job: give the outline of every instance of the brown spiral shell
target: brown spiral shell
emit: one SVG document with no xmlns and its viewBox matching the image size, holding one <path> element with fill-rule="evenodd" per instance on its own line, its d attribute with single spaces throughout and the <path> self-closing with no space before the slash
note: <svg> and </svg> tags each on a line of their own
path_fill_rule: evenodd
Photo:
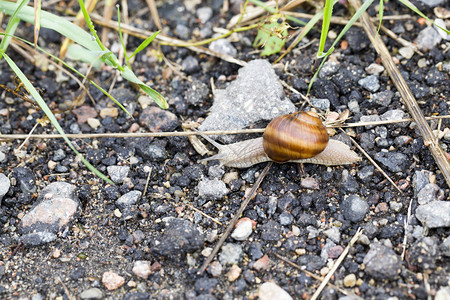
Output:
<svg viewBox="0 0 450 300">
<path fill-rule="evenodd" d="M 303 159 L 315 156 L 324 150 L 327 145 L 329 138 L 326 128 L 322 123 L 318 115 L 313 112 L 298 112 L 291 114 L 283 115 L 272 120 L 267 127 L 263 135 L 263 145 L 264 151 L 270 159 L 276 162 L 285 162 L 291 160 Z"/>
</svg>

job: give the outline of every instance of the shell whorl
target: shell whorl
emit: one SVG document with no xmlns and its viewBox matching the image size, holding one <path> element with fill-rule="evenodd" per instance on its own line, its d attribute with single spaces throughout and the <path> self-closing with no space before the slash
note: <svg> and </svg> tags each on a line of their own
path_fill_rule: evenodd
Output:
<svg viewBox="0 0 450 300">
<path fill-rule="evenodd" d="M 297 112 L 292 114 L 283 115 L 272 120 L 266 128 L 263 137 L 263 143 L 264 151 L 274 162 L 284 162 L 292 160 L 304 159 L 316 156 L 326 148 L 329 138 L 326 128 L 321 121 L 318 115 L 313 112 Z"/>
</svg>

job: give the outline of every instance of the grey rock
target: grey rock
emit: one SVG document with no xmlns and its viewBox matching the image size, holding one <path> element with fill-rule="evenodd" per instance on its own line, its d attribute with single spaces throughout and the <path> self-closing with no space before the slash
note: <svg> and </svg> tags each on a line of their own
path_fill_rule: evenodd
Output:
<svg viewBox="0 0 450 300">
<path fill-rule="evenodd" d="M 233 57 L 237 57 L 237 51 L 236 49 L 229 40 L 225 39 L 219 39 L 210 43 L 209 48 L 211 50 L 222 54 L 229 55 Z"/>
<path fill-rule="evenodd" d="M 428 6 L 432 8 L 440 5 L 444 4 L 446 0 L 419 0 L 419 1 Z"/>
<path fill-rule="evenodd" d="M 378 78 L 376 75 L 371 75 L 359 80 L 358 83 L 360 85 L 367 90 L 371 92 L 376 92 L 379 90 L 380 86 Z"/>
<path fill-rule="evenodd" d="M 131 206 L 136 204 L 142 194 L 142 192 L 138 191 L 130 191 L 116 200 L 115 204 L 120 208 L 123 208 Z"/>
<path fill-rule="evenodd" d="M 151 253 L 169 258 L 175 260 L 179 260 L 185 257 L 186 253 L 192 252 L 197 250 L 204 246 L 204 237 L 193 223 L 186 220 L 175 218 L 169 218 L 166 223 L 165 230 L 161 232 L 159 236 L 155 237 L 150 243 L 150 249 Z"/>
<path fill-rule="evenodd" d="M 321 251 L 320 257 L 324 259 L 324 260 L 328 260 L 329 256 L 328 252 L 329 252 L 330 249 L 336 246 L 336 244 L 332 241 L 329 239 L 327 239 L 326 242 Z"/>
<path fill-rule="evenodd" d="M 386 90 L 384 91 L 383 91 L 373 94 L 370 95 L 370 99 L 374 101 L 384 107 L 388 107 L 391 102 L 394 95 L 394 94 L 395 93 L 390 90 Z"/>
<path fill-rule="evenodd" d="M 191 56 L 187 56 L 182 62 L 181 65 L 184 71 L 188 74 L 192 74 L 200 70 L 199 62 L 198 61 L 195 57 Z"/>
<path fill-rule="evenodd" d="M 68 228 L 69 224 L 79 212 L 79 201 L 76 195 L 76 187 L 71 184 L 63 182 L 55 182 L 46 187 L 40 192 L 36 203 L 25 215 L 22 219 L 19 225 L 19 231 L 24 235 L 20 238 L 26 245 L 33 246 L 43 244 L 56 239 L 56 234 Z"/>
<path fill-rule="evenodd" d="M 390 110 L 385 113 L 381 115 L 381 120 L 385 120 L 392 121 L 403 119 L 405 116 L 405 112 L 401 110 L 396 109 L 394 110 Z"/>
<path fill-rule="evenodd" d="M 354 222 L 358 222 L 363 220 L 365 216 L 369 209 L 369 207 L 368 203 L 357 195 L 352 195 L 348 197 L 342 202 L 342 203 L 340 207 L 345 219 Z"/>
<path fill-rule="evenodd" d="M 206 178 L 204 178 L 199 182 L 198 186 L 198 190 L 199 196 L 204 197 L 211 199 L 220 199 L 222 198 L 229 193 L 229 191 L 226 187 L 225 183 L 223 181 L 216 179 L 211 180 Z"/>
<path fill-rule="evenodd" d="M 0 204 L 3 197 L 9 190 L 10 186 L 10 181 L 8 177 L 2 173 L 0 173 Z"/>
<path fill-rule="evenodd" d="M 143 127 L 147 128 L 150 132 L 171 131 L 175 130 L 179 123 L 177 116 L 171 112 L 160 108 L 155 106 L 149 106 L 143 110 L 139 117 L 139 122 Z"/>
<path fill-rule="evenodd" d="M 416 194 L 426 186 L 429 182 L 429 178 L 422 169 L 421 171 L 415 171 L 415 173 L 413 176 L 413 182 L 412 184 L 414 188 Z"/>
<path fill-rule="evenodd" d="M 340 231 L 338 227 L 337 227 L 334 226 L 329 229 L 324 231 L 324 234 L 330 239 L 334 242 L 336 243 L 340 243 Z"/>
<path fill-rule="evenodd" d="M 375 160 L 376 160 L 393 172 L 398 172 L 405 171 L 407 168 L 409 163 L 408 158 L 405 154 L 396 152 L 385 152 L 381 151 L 383 152 L 378 152 L 375 156 Z"/>
<path fill-rule="evenodd" d="M 281 225 L 287 225 L 291 224 L 293 220 L 293 216 L 288 212 L 284 212 L 280 214 L 279 219 Z"/>
<path fill-rule="evenodd" d="M 196 105 L 204 103 L 207 99 L 210 91 L 208 86 L 204 83 L 198 80 L 194 80 L 190 85 L 187 91 L 186 92 L 186 97 L 185 97 L 188 102 L 194 105 Z"/>
<path fill-rule="evenodd" d="M 33 193 L 36 191 L 35 178 L 33 172 L 28 168 L 21 167 L 18 167 L 14 168 L 12 176 L 15 177 L 20 188 L 23 193 Z"/>
<path fill-rule="evenodd" d="M 323 99 L 311 98 L 311 100 L 310 101 L 313 106 L 320 109 L 324 111 L 327 111 L 330 107 L 330 101 L 327 99 Z"/>
<path fill-rule="evenodd" d="M 225 130 L 240 129 L 262 120 L 271 120 L 277 116 L 295 111 L 295 107 L 286 97 L 281 84 L 270 63 L 266 60 L 259 59 L 251 61 L 244 67 L 240 69 L 237 79 L 230 84 L 225 90 L 216 90 L 214 103 L 211 109 L 211 113 L 198 129 L 203 131 L 210 130 Z M 233 141 L 233 137 L 227 136 L 220 136 L 219 139 L 224 142 L 228 143 Z"/>
<path fill-rule="evenodd" d="M 440 34 L 432 27 L 427 27 L 421 31 L 417 37 L 415 41 L 420 50 L 427 51 L 431 50 L 441 42 L 442 38 Z"/>
<path fill-rule="evenodd" d="M 385 69 L 383 65 L 375 64 L 377 63 L 372 63 L 365 69 L 366 73 L 370 75 L 377 75 L 383 72 Z"/>
<path fill-rule="evenodd" d="M 417 195 L 417 200 L 420 205 L 425 204 L 434 201 L 440 200 L 444 197 L 444 193 L 436 184 L 430 183 L 423 187 Z"/>
<path fill-rule="evenodd" d="M 360 107 L 358 101 L 354 100 L 350 100 L 347 105 L 349 109 L 352 113 L 356 114 L 360 113 Z"/>
<path fill-rule="evenodd" d="M 358 178 L 365 182 L 369 182 L 372 177 L 374 173 L 374 166 L 372 165 L 367 165 L 369 166 L 365 166 L 357 171 L 357 174 Z"/>
<path fill-rule="evenodd" d="M 370 115 L 368 116 L 361 116 L 360 119 L 361 122 L 377 122 L 381 120 L 379 115 Z M 368 128 L 366 129 L 371 129 L 375 127 L 375 125 L 369 125 L 364 127 Z"/>
<path fill-rule="evenodd" d="M 179 38 L 184 39 L 182 40 L 187 40 L 189 38 L 190 32 L 189 28 L 186 26 L 182 24 L 179 23 L 176 25 L 175 32 Z"/>
<path fill-rule="evenodd" d="M 319 73 L 319 77 L 321 78 L 325 78 L 335 74 L 338 72 L 340 65 L 340 63 L 338 62 L 332 61 L 328 61 L 326 62 L 325 62 L 321 69 Z"/>
<path fill-rule="evenodd" d="M 450 257 L 450 236 L 446 237 L 440 246 L 440 250 L 441 250 L 443 255 L 449 257 Z"/>
<path fill-rule="evenodd" d="M 146 155 L 150 161 L 162 162 L 163 161 L 167 158 L 167 152 L 164 146 L 158 143 L 153 143 L 149 145 L 146 152 Z"/>
<path fill-rule="evenodd" d="M 104 295 L 104 293 L 98 288 L 90 288 L 86 290 L 79 294 L 80 299 L 103 299 Z"/>
<path fill-rule="evenodd" d="M 280 224 L 272 220 L 269 220 L 266 224 L 262 225 L 260 229 L 261 233 L 261 238 L 265 241 L 277 241 L 281 239 L 281 231 Z"/>
<path fill-rule="evenodd" d="M 0 151 L 0 163 L 6 162 L 7 158 L 6 154 L 2 151 Z"/>
<path fill-rule="evenodd" d="M 307 255 L 309 254 L 301 256 L 297 259 L 297 264 L 301 266 L 305 266 L 308 271 L 313 271 L 321 269 L 326 264 L 326 260 L 316 255 Z"/>
<path fill-rule="evenodd" d="M 197 16 L 202 24 L 204 24 L 212 17 L 213 13 L 213 11 L 211 7 L 207 6 L 205 7 L 201 7 L 197 9 Z"/>
<path fill-rule="evenodd" d="M 450 299 L 450 287 L 448 286 L 446 287 L 440 287 L 440 288 L 437 292 L 435 297 L 434 300 L 446 300 Z"/>
<path fill-rule="evenodd" d="M 208 168 L 208 174 L 210 177 L 220 179 L 225 174 L 225 170 L 224 166 L 218 165 L 214 165 Z"/>
<path fill-rule="evenodd" d="M 222 265 L 225 265 L 230 264 L 228 265 L 237 264 L 242 258 L 242 252 L 243 254 L 242 246 L 238 244 L 231 243 L 227 243 L 225 244 L 224 244 L 221 250 L 221 252 L 219 256 L 219 260 Z"/>
<path fill-rule="evenodd" d="M 119 184 L 123 182 L 124 180 L 128 175 L 130 168 L 129 166 L 108 166 L 107 169 L 108 174 L 113 182 Z"/>
<path fill-rule="evenodd" d="M 416 210 L 416 217 L 421 221 L 423 225 L 429 227 L 429 228 L 450 227 L 450 201 L 435 201 L 419 206 Z"/>
<path fill-rule="evenodd" d="M 372 244 L 369 251 L 364 258 L 363 262 L 366 266 L 364 272 L 376 279 L 396 279 L 400 270 L 401 262 L 399 258 L 392 249 L 380 244 Z"/>
<path fill-rule="evenodd" d="M 57 239 L 57 235 L 54 233 L 49 232 L 45 231 L 40 231 L 42 232 L 31 233 L 25 234 L 20 237 L 20 241 L 27 247 L 33 247 L 42 245 L 53 241 Z"/>
<path fill-rule="evenodd" d="M 258 295 L 260 300 L 271 300 L 275 299 L 280 300 L 292 300 L 293 298 L 283 289 L 275 283 L 270 281 L 262 284 L 259 288 Z"/>
<path fill-rule="evenodd" d="M 59 161 L 63 160 L 66 156 L 66 155 L 63 149 L 58 149 L 54 154 L 52 158 L 53 161 Z"/>
<path fill-rule="evenodd" d="M 414 49 L 411 47 L 405 46 L 407 47 L 401 47 L 399 50 L 399 54 L 405 58 L 408 59 L 412 58 L 414 54 Z"/>
</svg>

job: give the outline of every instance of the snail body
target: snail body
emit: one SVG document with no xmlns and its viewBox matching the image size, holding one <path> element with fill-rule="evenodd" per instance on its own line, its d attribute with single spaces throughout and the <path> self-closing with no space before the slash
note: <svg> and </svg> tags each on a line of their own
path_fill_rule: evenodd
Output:
<svg viewBox="0 0 450 300">
<path fill-rule="evenodd" d="M 219 153 L 201 161 L 219 160 L 222 165 L 230 167 L 241 168 L 246 168 L 262 162 L 273 161 L 280 163 L 288 162 L 309 163 L 328 165 L 337 165 L 352 164 L 362 159 L 345 144 L 336 140 L 330 139 L 325 127 L 316 113 L 312 112 L 298 112 L 291 114 L 283 115 L 272 120 L 266 128 L 263 137 L 247 140 L 227 145 L 220 145 L 206 136 L 202 136 L 219 149 Z"/>
</svg>

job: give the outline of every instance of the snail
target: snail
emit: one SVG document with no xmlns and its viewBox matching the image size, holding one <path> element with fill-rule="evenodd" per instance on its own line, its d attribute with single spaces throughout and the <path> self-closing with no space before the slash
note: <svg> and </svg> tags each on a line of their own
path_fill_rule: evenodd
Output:
<svg viewBox="0 0 450 300">
<path fill-rule="evenodd" d="M 272 120 L 266 128 L 262 137 L 243 141 L 227 145 L 223 145 L 219 144 L 207 136 L 199 132 L 202 136 L 212 144 L 219 149 L 219 153 L 210 157 L 200 160 L 203 161 L 218 160 L 224 166 L 239 168 L 246 168 L 262 162 L 271 161 L 279 163 L 291 162 L 323 164 L 324 165 L 337 165 L 352 164 L 362 159 L 344 143 L 329 138 L 326 128 L 316 113 L 311 112 L 298 112 L 280 116 Z"/>
</svg>

